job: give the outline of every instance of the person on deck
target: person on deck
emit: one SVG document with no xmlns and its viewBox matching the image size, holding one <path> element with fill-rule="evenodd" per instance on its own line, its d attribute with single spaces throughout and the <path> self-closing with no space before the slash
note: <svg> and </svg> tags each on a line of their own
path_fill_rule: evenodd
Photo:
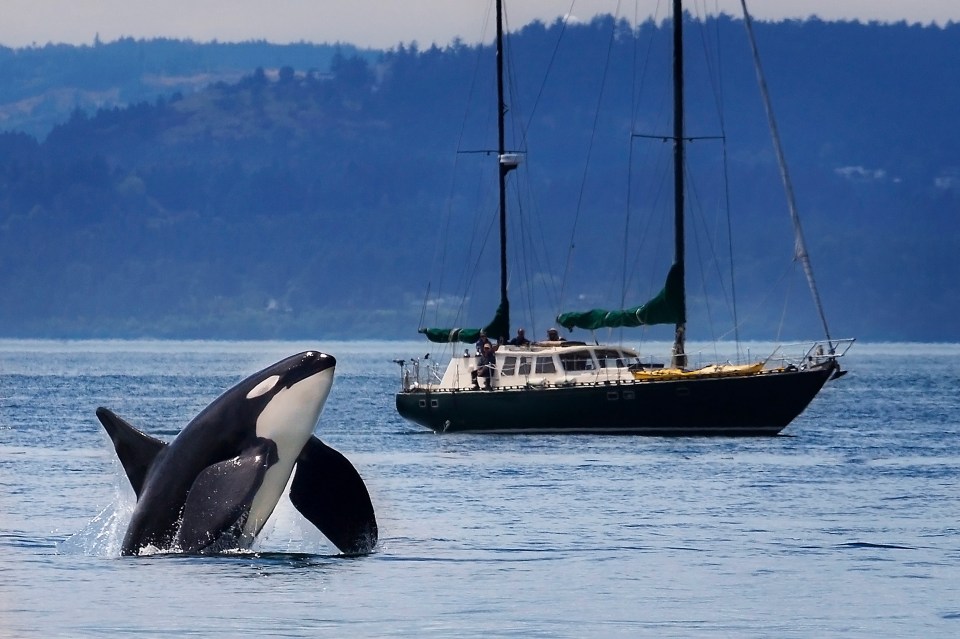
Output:
<svg viewBox="0 0 960 639">
<path fill-rule="evenodd" d="M 496 359 L 495 352 L 491 344 L 488 343 L 483 346 L 483 350 L 480 356 L 477 367 L 472 373 L 472 378 L 474 389 L 480 390 L 479 378 L 484 378 L 484 390 L 492 390 L 492 379 L 496 369 Z"/>
<path fill-rule="evenodd" d="M 480 330 L 479 338 L 475 345 L 477 355 L 482 357 L 484 346 L 487 345 L 492 346 L 492 345 L 486 334 L 485 330 Z"/>
<path fill-rule="evenodd" d="M 563 337 L 559 335 L 557 328 L 550 328 L 548 330 L 547 341 L 558 342 L 567 341 Z"/>
<path fill-rule="evenodd" d="M 528 346 L 531 342 L 525 336 L 524 328 L 518 328 L 516 337 L 515 337 L 508 342 L 509 345 L 514 346 Z"/>
</svg>

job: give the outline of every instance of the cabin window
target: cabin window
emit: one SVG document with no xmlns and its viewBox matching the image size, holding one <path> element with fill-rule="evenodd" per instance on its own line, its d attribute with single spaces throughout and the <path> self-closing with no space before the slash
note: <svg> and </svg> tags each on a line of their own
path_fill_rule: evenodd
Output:
<svg viewBox="0 0 960 639">
<path fill-rule="evenodd" d="M 549 356 L 540 356 L 536 358 L 535 371 L 538 374 L 551 374 L 556 372 L 556 367 L 553 358 Z"/>
<path fill-rule="evenodd" d="M 500 373 L 503 376 L 511 376 L 515 374 L 517 358 L 513 356 L 509 356 L 504 358 Z"/>
<path fill-rule="evenodd" d="M 569 372 L 588 371 L 595 370 L 594 361 L 589 352 L 581 350 L 582 351 L 565 352 L 560 354 L 560 358 L 561 364 L 564 370 Z"/>
<path fill-rule="evenodd" d="M 600 367 L 601 368 L 625 368 L 624 358 L 619 351 L 607 349 L 597 349 L 596 354 Z"/>
<path fill-rule="evenodd" d="M 520 357 L 519 368 L 518 375 L 529 375 L 531 371 L 531 358 L 527 357 Z"/>
</svg>

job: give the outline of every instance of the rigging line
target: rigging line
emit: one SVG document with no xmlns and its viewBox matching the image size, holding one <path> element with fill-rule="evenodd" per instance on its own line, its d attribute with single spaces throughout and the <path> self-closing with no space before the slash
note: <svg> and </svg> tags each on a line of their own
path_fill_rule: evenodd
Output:
<svg viewBox="0 0 960 639">
<path fill-rule="evenodd" d="M 749 37 L 756 72 L 770 129 L 787 198 L 790 215 L 794 227 L 795 239 L 795 257 L 802 265 L 812 297 L 821 321 L 831 354 L 834 352 L 834 347 L 815 280 L 795 202 L 794 194 L 769 96 L 752 27 L 752 20 L 746 5 L 746 0 L 741 0 L 745 26 Z"/>
<path fill-rule="evenodd" d="M 498 211 L 497 206 L 492 205 L 493 213 L 492 222 L 488 222 L 485 233 L 481 232 L 483 227 L 483 220 L 489 216 L 479 214 L 471 215 L 472 226 L 469 235 L 469 242 L 465 250 L 461 252 L 463 256 L 461 263 L 465 266 L 460 269 L 458 283 L 454 290 L 462 292 L 455 316 L 458 322 L 465 312 L 469 293 L 473 287 L 491 231 L 492 225 L 496 223 Z M 477 172 L 476 200 L 477 204 L 476 211 L 489 210 L 490 204 L 483 204 L 482 194 L 488 191 L 486 187 L 489 181 L 488 175 L 482 170 Z M 467 266 L 468 259 L 474 259 L 471 267 Z"/>
<path fill-rule="evenodd" d="M 467 107 L 464 111 L 456 147 L 457 151 L 454 155 L 453 175 L 451 180 L 449 196 L 447 202 L 445 223 L 438 231 L 440 236 L 437 247 L 435 247 L 432 263 L 436 267 L 439 253 L 439 269 L 433 272 L 440 272 L 437 290 L 438 300 L 442 297 L 444 277 L 446 270 L 447 250 L 450 245 L 451 229 L 453 222 L 453 205 L 455 198 L 458 170 L 465 134 L 471 106 L 474 102 L 474 96 L 477 85 L 481 60 L 483 56 L 483 46 L 478 46 L 475 62 L 467 98 Z M 492 12 L 492 5 L 488 5 L 481 30 L 481 43 L 484 39 L 483 35 L 488 31 Z M 440 304 L 435 306 L 435 322 L 439 320 Z"/>
<path fill-rule="evenodd" d="M 626 308 L 626 297 L 628 276 L 627 271 L 629 247 L 628 241 L 631 218 L 630 214 L 632 206 L 632 182 L 630 174 L 633 163 L 633 144 L 631 138 L 628 151 L 628 161 L 627 165 L 628 169 L 627 182 L 626 211 L 624 226 L 622 253 L 622 283 L 620 299 L 620 308 Z"/>
<path fill-rule="evenodd" d="M 722 120 L 722 111 L 720 108 L 722 101 L 721 97 L 722 91 L 720 86 L 719 77 L 720 51 L 718 43 L 717 48 L 717 69 L 711 64 L 712 58 L 710 54 L 713 48 L 710 44 L 707 37 L 707 30 L 708 16 L 705 3 L 701 6 L 695 2 L 695 8 L 698 18 L 697 23 L 699 27 L 698 31 L 703 52 L 707 75 L 719 116 Z M 719 20 L 714 20 L 716 26 L 719 34 Z"/>
<path fill-rule="evenodd" d="M 652 189 L 654 193 L 652 200 L 648 203 L 645 229 L 639 234 L 641 241 L 636 250 L 632 269 L 629 276 L 628 289 L 632 284 L 636 274 L 640 272 L 640 260 L 643 256 L 642 249 L 650 235 L 655 216 L 650 214 L 654 210 L 658 209 L 663 197 L 668 175 L 672 175 L 672 164 L 665 165 L 655 158 L 652 162 L 654 166 L 659 167 L 662 172 L 659 180 L 654 180 Z M 637 130 L 635 125 L 640 119 L 639 113 L 641 106 L 640 97 L 643 85 L 646 81 L 647 71 L 653 58 L 653 51 L 661 30 L 657 26 L 657 18 L 661 13 L 661 2 L 658 0 L 655 12 L 652 19 L 648 21 L 650 36 L 648 40 L 641 87 L 635 95 L 634 109 L 632 114 L 633 130 Z M 632 132 L 631 138 L 638 138 L 657 139 L 666 142 L 673 138 L 668 135 L 664 136 L 646 135 Z M 656 264 L 660 263 L 659 258 L 661 243 L 654 241 L 654 253 L 650 262 Z M 649 270 L 650 276 L 647 283 L 648 289 L 652 287 L 655 276 L 653 270 Z M 666 107 L 665 103 L 661 102 L 659 111 L 661 120 Z M 666 93 L 661 95 L 665 101 L 670 94 Z M 662 233 L 664 221 L 661 219 L 660 233 Z M 633 170 L 630 166 L 632 180 Z M 651 188 L 649 183 L 645 188 Z M 637 191 L 644 192 L 644 188 Z"/>
<path fill-rule="evenodd" d="M 513 261 L 524 272 L 523 285 L 524 299 L 527 307 L 528 325 L 534 326 L 535 305 L 534 284 L 531 274 L 531 261 L 538 261 L 531 232 L 526 229 L 531 225 L 527 224 L 521 191 L 525 184 L 529 189 L 529 182 L 521 179 L 518 173 L 511 182 L 512 190 L 516 197 L 515 208 L 518 214 L 509 216 L 508 223 L 519 225 L 520 251 L 513 249 Z M 526 148 L 528 134 L 536 105 L 525 123 L 517 114 L 525 112 L 521 107 L 510 109 L 510 122 L 512 139 L 519 142 L 517 150 L 521 152 Z M 507 89 L 512 103 L 519 104 L 520 92 L 517 87 L 516 57 L 505 53 L 504 58 L 507 65 Z M 505 50 L 512 50 L 513 45 L 509 23 L 509 15 L 504 5 L 503 14 L 505 28 L 504 37 Z M 554 52 L 554 56 L 567 26 L 564 21 Z M 537 98 L 542 94 L 546 81 L 545 77 Z M 543 238 L 543 232 L 541 227 L 541 244 L 545 247 L 547 243 Z M 527 247 L 530 251 L 531 259 L 527 259 Z M 529 201 L 536 203 L 536 198 L 530 197 Z M 544 255 L 549 256 L 549 252 L 544 249 Z M 529 165 L 525 164 L 526 170 L 530 171 Z M 511 267 L 510 274 L 515 270 Z M 555 291 L 553 297 L 557 297 Z"/>
<path fill-rule="evenodd" d="M 640 102 L 639 97 L 643 92 L 646 81 L 654 38 L 648 38 L 646 53 L 640 65 L 640 47 L 639 0 L 634 1 L 634 15 L 632 28 L 633 46 L 631 100 L 631 132 L 636 130 Z M 622 286 L 620 304 L 621 309 L 626 307 L 627 292 L 632 278 L 628 270 L 630 227 L 632 220 L 633 196 L 633 135 L 630 136 L 628 153 L 626 211 L 624 223 L 624 229 L 622 267 Z M 659 16 L 659 1 L 655 14 Z M 636 72 L 639 66 L 640 72 Z M 621 337 L 623 332 L 621 328 Z"/>
<path fill-rule="evenodd" d="M 701 236 L 709 249 L 715 263 L 718 263 L 704 215 L 700 195 L 688 166 L 684 165 L 684 170 L 687 175 L 685 182 L 689 191 L 688 208 L 692 213 L 696 213 L 694 217 L 694 222 L 699 222 L 699 228 L 696 223 L 691 225 L 692 233 L 696 247 L 697 264 L 699 268 L 700 280 L 700 286 L 707 317 L 707 322 L 714 348 L 714 358 L 719 361 L 719 355 L 711 302 L 707 286 L 707 278 L 703 259 L 704 252 L 701 246 Z"/>
<path fill-rule="evenodd" d="M 529 193 L 530 188 L 528 179 L 519 179 L 528 173 L 518 173 L 515 182 L 516 206 L 519 213 L 514 219 L 519 219 L 521 252 L 519 260 L 524 270 L 525 278 L 523 282 L 528 316 L 526 318 L 528 331 L 532 327 L 535 335 L 540 333 L 536 329 L 536 300 L 541 292 L 546 296 L 545 308 L 554 308 L 557 297 L 555 278 L 544 278 L 544 274 L 554 273 L 549 264 L 550 251 L 544 233 L 545 226 L 539 213 L 538 200 Z M 528 172 L 531 168 L 527 165 L 519 170 Z M 521 186 L 527 189 L 526 198 L 521 191 Z"/>
<path fill-rule="evenodd" d="M 504 114 L 506 116 L 507 112 L 522 112 L 519 102 L 520 93 L 517 88 L 516 83 L 517 72 L 516 72 L 514 56 L 512 54 L 512 41 L 507 8 L 504 3 L 502 7 L 503 25 L 503 59 L 505 63 L 506 90 L 511 102 L 517 105 L 517 109 L 511 109 L 510 104 L 505 102 L 503 106 L 506 110 Z M 511 136 L 514 141 L 519 140 L 523 141 L 515 151 L 520 151 L 525 148 L 526 130 L 524 123 L 517 117 L 510 117 Z M 517 128 L 521 131 L 518 135 Z"/>
<path fill-rule="evenodd" d="M 528 315 L 529 325 L 533 327 L 534 309 L 534 290 L 530 260 L 526 259 L 527 253 L 525 249 L 529 248 L 533 261 L 538 261 L 535 246 L 531 232 L 527 230 L 530 225 L 526 223 L 521 188 L 529 182 L 521 180 L 518 174 L 512 182 L 513 192 L 516 196 L 516 204 L 517 215 L 511 215 L 507 221 L 512 224 L 516 223 L 519 227 L 521 242 L 519 252 L 514 250 L 514 264 L 518 263 L 524 274 L 524 289 Z M 518 150 L 525 149 L 529 130 L 537 104 L 546 84 L 545 76 L 536 99 L 534 108 L 525 124 L 519 117 L 511 117 L 510 121 L 514 140 L 520 140 Z M 511 102 L 517 102 L 520 94 L 516 84 L 515 56 L 505 54 L 504 58 L 507 64 L 507 87 Z M 505 5 L 502 10 L 505 24 L 504 46 L 507 51 L 513 47 L 508 13 Z M 564 22 L 551 59 L 551 67 L 567 24 Z M 542 246 L 547 247 L 541 225 L 540 238 Z M 523 108 L 510 109 L 512 114 L 523 113 Z M 549 252 L 544 249 L 544 255 L 549 256 Z M 536 202 L 536 198 L 530 198 L 530 202 Z M 557 297 L 554 290 L 553 297 Z"/>
<path fill-rule="evenodd" d="M 527 320 L 531 320 L 534 316 L 534 288 L 532 285 L 532 276 L 530 264 L 530 260 L 526 259 L 520 259 L 520 266 L 524 274 L 523 281 L 527 284 L 524 288 L 524 293 L 523 298 L 525 302 Z M 522 202 L 518 196 L 516 207 L 519 213 L 520 241 L 523 256 L 527 253 L 526 248 L 530 246 L 528 235 L 524 218 L 524 212 Z M 531 248 L 531 260 L 535 257 Z M 529 321 L 523 323 L 533 326 Z M 518 324 L 517 327 L 523 326 L 523 324 Z"/>
<path fill-rule="evenodd" d="M 668 179 L 672 174 L 672 167 L 663 158 L 663 150 L 661 153 L 650 162 L 655 168 L 659 168 L 659 179 L 652 178 L 652 184 L 646 188 L 653 191 L 653 195 L 650 199 L 647 207 L 646 224 L 639 234 L 641 241 L 637 248 L 631 273 L 640 273 L 640 260 L 645 257 L 642 250 L 648 238 L 652 238 L 654 250 L 650 257 L 649 264 L 661 264 L 660 251 L 664 243 L 658 240 L 663 238 L 666 234 L 666 227 L 668 222 L 663 215 L 656 215 L 652 213 L 664 206 L 665 196 L 668 186 Z M 650 276 L 647 281 L 647 294 L 653 294 L 654 280 L 657 286 L 663 285 L 662 274 L 655 274 L 653 269 L 649 269 Z M 654 231 L 654 222 L 659 220 L 659 226 Z M 655 172 L 650 170 L 648 174 L 654 176 Z M 631 286 L 633 280 L 631 275 Z"/>
<path fill-rule="evenodd" d="M 722 137 L 722 149 L 724 196 L 724 209 L 726 216 L 727 240 L 730 286 L 730 301 L 733 318 L 733 331 L 736 350 L 737 362 L 741 362 L 741 343 L 739 331 L 739 323 L 737 303 L 735 268 L 735 255 L 733 245 L 730 187 L 729 158 L 726 132 L 725 103 L 722 78 L 723 78 L 723 61 L 722 54 L 720 21 L 719 17 L 714 22 L 716 30 L 718 79 L 717 85 L 720 125 Z M 719 6 L 715 2 L 715 14 L 719 16 Z"/>
<path fill-rule="evenodd" d="M 520 190 L 526 187 L 528 200 L 536 205 L 537 199 L 529 196 L 529 180 L 520 179 L 519 171 L 515 179 L 510 184 L 517 199 L 516 203 L 518 214 L 509 216 L 508 223 L 514 225 L 519 217 L 521 244 L 521 249 L 529 248 L 535 250 L 531 231 L 526 231 L 529 226 L 524 219 L 523 196 Z M 505 59 L 508 65 L 507 86 L 511 101 L 517 100 L 519 95 L 515 79 L 517 75 L 514 66 L 515 62 L 513 56 L 505 55 Z M 519 117 L 513 116 L 510 121 L 514 140 L 521 140 L 520 149 L 525 148 L 529 124 L 521 121 Z M 530 265 L 526 259 L 526 251 L 513 249 L 514 263 L 519 262 L 528 276 L 525 280 L 525 289 L 527 293 L 527 299 L 531 299 L 530 293 L 534 289 L 529 276 Z M 504 44 L 506 48 L 512 48 L 509 26 L 504 34 Z M 543 237 L 543 225 L 540 225 L 540 242 L 545 248 L 547 243 Z M 531 171 L 529 163 L 523 163 L 524 170 Z M 523 109 L 511 109 L 512 114 L 521 113 Z M 504 9 L 504 20 L 508 19 Z M 533 311 L 528 319 L 532 319 Z M 545 255 L 550 254 L 544 249 Z M 535 223 L 532 228 L 538 228 Z M 535 213 L 538 208 L 534 206 Z M 520 134 L 516 134 L 519 128 Z"/>
<path fill-rule="evenodd" d="M 513 274 L 518 271 L 524 273 L 521 279 L 522 299 L 527 308 L 526 318 L 532 317 L 531 306 L 532 287 L 530 283 L 530 270 L 529 261 L 526 257 L 529 244 L 526 220 L 526 214 L 519 191 L 519 178 L 512 181 L 512 188 L 509 192 L 515 196 L 515 201 L 511 200 L 513 206 L 511 210 L 517 212 L 508 219 L 510 235 L 514 239 L 513 246 L 519 246 L 519 252 L 515 247 L 510 256 L 510 268 L 508 272 L 508 290 L 512 289 L 513 279 Z M 515 304 L 517 299 L 516 295 L 510 294 Z M 511 312 L 512 320 L 516 319 L 515 314 Z"/>
<path fill-rule="evenodd" d="M 526 142 L 526 133 L 530 128 L 535 114 L 545 89 L 547 81 L 558 53 L 560 45 L 566 32 L 568 21 L 566 17 L 562 21 L 559 34 L 549 60 L 536 96 L 530 113 L 527 119 L 527 124 L 524 130 L 524 136 L 521 141 L 521 148 L 525 148 Z M 573 15 L 573 10 L 577 0 L 572 0 L 568 11 L 567 16 Z"/>
<path fill-rule="evenodd" d="M 463 317 L 468 297 L 472 300 L 472 296 L 465 292 L 473 290 L 475 280 L 480 268 L 480 266 L 484 259 L 484 252 L 495 227 L 497 223 L 497 216 L 495 215 L 490 217 L 490 221 L 487 226 L 486 232 L 482 235 L 480 244 L 473 264 L 473 268 L 469 270 L 465 280 L 463 289 L 465 294 L 461 296 L 457 312 L 455 316 L 458 320 Z M 466 255 L 470 256 L 473 252 L 473 242 Z M 475 230 L 474 235 L 479 235 Z"/>
<path fill-rule="evenodd" d="M 619 305 L 622 310 L 626 305 L 627 283 L 628 278 L 627 265 L 629 249 L 629 243 L 632 203 L 632 181 L 631 177 L 633 161 L 633 142 L 632 137 L 628 142 L 627 175 L 626 183 L 627 187 L 625 207 L 624 225 L 621 264 L 622 279 Z M 631 26 L 633 50 L 631 72 L 631 131 L 633 130 L 635 122 L 634 114 L 636 109 L 637 95 L 637 75 L 635 71 L 638 58 L 638 37 L 636 25 L 639 7 L 638 0 L 634 1 L 634 17 Z M 622 341 L 623 331 L 621 327 L 620 334 L 620 340 Z"/>
<path fill-rule="evenodd" d="M 771 302 L 776 291 L 784 290 L 783 286 L 786 281 L 787 287 L 787 294 L 784 300 L 785 304 L 789 298 L 789 290 L 792 286 L 792 281 L 788 278 L 796 270 L 796 261 L 791 261 L 784 268 L 780 274 L 766 290 L 762 298 L 758 299 L 747 311 L 744 315 L 739 324 L 738 329 L 757 318 L 759 309 L 772 308 Z M 720 335 L 720 339 L 724 338 L 735 331 L 732 329 Z M 774 340 L 779 342 L 779 334 Z"/>
<path fill-rule="evenodd" d="M 463 255 L 468 258 L 477 250 L 474 271 L 461 270 L 458 290 L 463 291 L 464 294 L 472 288 L 476 273 L 477 265 L 481 263 L 483 252 L 489 236 L 481 233 L 483 216 L 475 214 L 470 217 L 472 224 L 469 244 Z M 489 176 L 485 167 L 476 173 L 475 202 L 479 203 L 475 210 L 480 211 L 486 209 L 484 194 L 488 192 L 487 187 Z M 481 46 L 476 61 L 473 80 L 471 86 L 471 95 L 473 95 L 480 74 L 479 70 L 483 54 Z M 462 146 L 458 144 L 458 154 L 475 153 L 487 155 L 497 154 L 497 151 L 488 150 L 474 151 L 462 151 Z M 483 33 L 486 33 L 491 16 L 491 9 L 488 9 Z M 480 240 L 478 248 L 478 237 Z M 466 264 L 465 258 L 462 262 Z M 462 310 L 464 305 L 460 304 Z"/>
<path fill-rule="evenodd" d="M 726 223 L 728 255 L 730 286 L 730 303 L 733 320 L 734 337 L 736 348 L 737 360 L 739 364 L 741 354 L 741 344 L 739 332 L 739 325 L 737 303 L 734 254 L 731 212 L 728 149 L 725 138 L 722 144 L 724 196 L 724 206 Z"/>
<path fill-rule="evenodd" d="M 788 285 L 786 294 L 784 298 L 784 303 L 780 323 L 777 332 L 777 342 L 781 341 L 784 327 L 786 320 L 791 293 L 793 285 L 793 277 L 787 280 Z"/>
<path fill-rule="evenodd" d="M 471 289 L 473 280 L 476 276 L 477 264 L 486 244 L 486 237 L 481 234 L 482 221 L 486 216 L 476 212 L 487 210 L 489 204 L 484 202 L 483 194 L 487 192 L 487 174 L 482 170 L 477 172 L 475 191 L 475 213 L 470 216 L 471 225 L 469 235 L 469 242 L 464 250 L 460 252 L 462 256 L 460 260 L 461 267 L 458 272 L 458 279 L 454 290 L 461 294 L 458 316 L 463 311 L 468 293 Z M 478 259 L 472 269 L 467 265 L 469 260 L 476 253 Z"/>
<path fill-rule="evenodd" d="M 721 135 L 717 136 L 722 142 L 722 170 L 724 190 L 724 210 L 726 218 L 730 272 L 730 297 L 726 299 L 726 288 L 722 287 L 727 304 L 733 316 L 734 337 L 738 361 L 741 350 L 737 317 L 737 301 L 734 271 L 734 259 L 732 226 L 730 201 L 729 158 L 728 152 L 722 76 L 722 48 L 720 44 L 720 18 L 714 18 L 715 31 L 714 38 L 715 44 L 716 66 L 711 64 L 712 58 L 710 53 L 715 48 L 709 44 L 707 28 L 707 4 L 704 0 L 701 10 L 700 4 L 696 6 L 697 13 L 704 15 L 700 22 L 702 27 L 699 31 L 706 64 L 708 71 L 707 76 L 709 80 L 717 110 Z M 720 14 L 718 5 L 714 3 L 716 16 Z"/>
<path fill-rule="evenodd" d="M 521 236 L 523 252 L 521 250 L 522 261 L 526 267 L 530 268 L 529 260 L 534 262 L 534 266 L 542 273 L 554 273 L 550 260 L 552 242 L 547 241 L 544 229 L 548 226 L 544 221 L 538 198 L 534 197 L 530 176 L 535 164 L 527 162 L 518 167 L 513 185 L 514 192 L 517 198 L 517 206 L 520 212 Z M 555 305 L 558 297 L 556 279 L 551 277 L 543 282 L 551 308 Z M 524 284 L 529 293 L 533 291 L 535 284 L 529 277 Z M 516 217 L 511 215 L 512 221 Z M 528 319 L 533 320 L 533 315 Z"/>
<path fill-rule="evenodd" d="M 518 216 L 511 215 L 509 219 L 511 224 L 519 215 L 521 236 L 521 249 L 530 249 L 534 261 L 539 261 L 536 252 L 532 229 L 539 229 L 539 239 L 548 272 L 552 272 L 549 261 L 549 252 L 543 230 L 546 226 L 542 223 L 533 223 L 542 219 L 537 203 L 539 199 L 532 197 L 530 185 L 532 181 L 529 176 L 533 169 L 533 164 L 525 162 L 522 169 L 516 172 L 515 178 L 511 183 L 517 198 Z M 514 141 L 520 139 L 519 150 L 525 149 L 533 115 L 524 123 L 518 116 L 510 117 Z M 521 264 L 527 276 L 524 282 L 529 307 L 533 299 L 533 280 L 529 277 L 531 265 L 526 258 L 527 254 L 526 250 L 514 251 L 515 260 Z M 505 56 L 508 66 L 508 88 L 512 102 L 520 95 L 516 85 L 517 74 L 514 67 L 515 61 L 514 56 Z M 524 196 L 532 204 L 533 212 L 530 225 L 525 219 Z M 506 47 L 513 48 L 509 27 L 504 35 Z M 518 108 L 511 110 L 511 114 L 522 113 L 523 109 Z M 530 307 L 528 319 L 532 322 L 534 313 Z M 552 298 L 557 299 L 554 283 Z M 559 38 L 554 53 L 554 56 L 559 45 Z M 541 95 L 545 84 L 541 84 Z M 526 189 L 526 193 L 521 193 L 522 189 Z M 528 177 L 522 179 L 521 174 Z M 505 10 L 504 17 L 508 19 Z M 562 27 L 565 31 L 566 23 Z"/>
<path fill-rule="evenodd" d="M 643 92 L 647 77 L 647 73 L 650 67 L 651 53 L 655 38 L 653 35 L 647 41 L 646 54 L 643 59 L 643 63 L 639 77 L 639 84 L 637 81 L 637 73 L 633 77 L 634 84 L 632 96 L 631 126 L 635 125 L 639 117 L 638 114 L 640 103 L 639 96 Z M 636 0 L 634 7 L 634 51 L 633 68 L 637 69 L 637 61 L 639 54 L 639 49 L 637 45 L 641 28 L 639 20 L 639 0 Z M 660 2 L 658 1 L 654 13 L 649 20 L 651 24 L 655 24 L 657 16 L 660 16 Z M 655 35 L 657 29 L 654 25 L 653 30 Z"/>
<path fill-rule="evenodd" d="M 421 310 L 418 327 L 418 330 L 424 327 L 424 318 L 429 299 L 431 284 L 428 280 L 427 288 Z"/>
<path fill-rule="evenodd" d="M 618 1 L 607 49 L 605 61 L 590 138 L 575 210 L 574 220 L 571 232 L 571 239 L 568 249 L 567 258 L 562 283 L 561 294 L 559 302 L 562 307 L 564 291 L 572 262 L 574 245 L 573 238 L 575 236 L 582 208 L 587 175 L 593 148 L 596 138 L 601 105 L 609 71 L 611 55 L 616 38 L 616 22 L 620 15 L 620 2 Z M 562 310 L 559 306 L 558 313 Z"/>
<path fill-rule="evenodd" d="M 716 249 L 720 239 L 720 235 L 716 229 L 716 225 L 713 225 L 713 232 L 711 233 L 702 209 L 698 199 L 698 204 L 701 208 L 698 212 L 697 220 L 700 224 L 710 252 L 709 254 L 716 269 L 716 275 L 719 285 L 720 293 L 726 309 L 731 311 L 731 305 L 728 293 L 724 284 L 723 271 L 721 267 L 721 262 Z M 700 197 L 697 193 L 694 197 Z"/>
</svg>

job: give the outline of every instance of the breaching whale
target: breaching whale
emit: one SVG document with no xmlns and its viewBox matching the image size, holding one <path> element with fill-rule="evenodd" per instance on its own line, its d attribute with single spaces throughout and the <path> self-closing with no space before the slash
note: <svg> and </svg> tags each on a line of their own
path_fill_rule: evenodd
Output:
<svg viewBox="0 0 960 639">
<path fill-rule="evenodd" d="M 120 550 L 125 555 L 136 555 L 146 549 L 190 553 L 205 553 L 248 548 L 268 520 L 293 473 L 290 494 L 291 503 L 344 554 L 369 553 L 376 543 L 378 533 L 374 511 L 366 486 L 356 469 L 343 455 L 322 443 L 313 433 L 332 384 L 336 362 L 333 356 L 316 351 L 307 351 L 287 358 L 243 380 L 205 408 L 168 444 L 140 431 L 103 406 L 95 412 L 108 434 L 138 499 Z"/>
</svg>

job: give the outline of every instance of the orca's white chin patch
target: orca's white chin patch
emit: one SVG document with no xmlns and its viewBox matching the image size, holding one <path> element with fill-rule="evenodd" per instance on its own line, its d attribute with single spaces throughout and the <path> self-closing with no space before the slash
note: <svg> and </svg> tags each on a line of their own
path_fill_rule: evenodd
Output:
<svg viewBox="0 0 960 639">
<path fill-rule="evenodd" d="M 275 442 L 279 460 L 267 471 L 262 484 L 255 497 L 243 533 L 254 536 L 258 533 L 273 511 L 290 477 L 293 466 L 317 425 L 323 406 L 331 389 L 335 368 L 328 368 L 297 382 L 290 387 L 282 389 L 274 395 L 258 417 L 256 424 L 256 436 Z"/>
<path fill-rule="evenodd" d="M 329 368 L 301 380 L 287 388 L 282 388 L 271 398 L 258 417 L 256 424 L 256 436 L 275 441 L 282 460 L 284 454 L 284 442 L 289 439 L 293 439 L 297 454 L 314 430 L 325 402 L 332 386 L 334 369 Z M 268 386 L 257 394 L 268 392 L 277 382 L 276 376 L 271 376 L 259 384 L 248 394 L 255 397 L 254 393 L 263 386 Z"/>
</svg>

